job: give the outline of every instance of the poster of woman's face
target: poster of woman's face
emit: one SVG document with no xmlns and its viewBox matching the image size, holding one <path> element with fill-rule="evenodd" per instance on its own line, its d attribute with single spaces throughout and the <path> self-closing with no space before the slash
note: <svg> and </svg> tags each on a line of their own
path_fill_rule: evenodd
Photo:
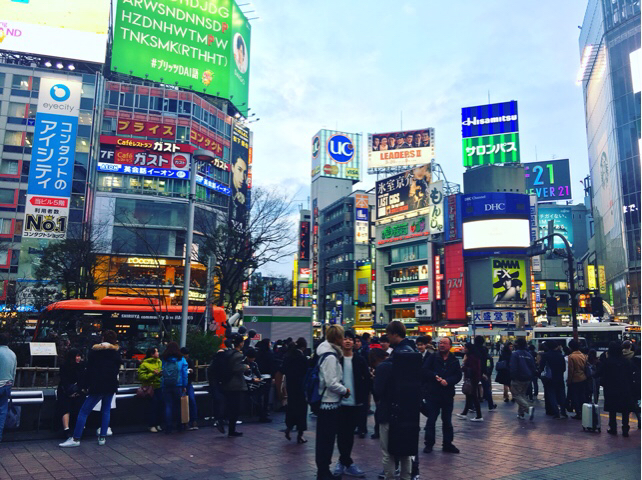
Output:
<svg viewBox="0 0 642 480">
<path fill-rule="evenodd" d="M 248 53 L 245 41 L 240 33 L 236 33 L 233 39 L 233 50 L 235 62 L 237 67 L 241 74 L 245 74 L 247 72 L 249 59 Z"/>
</svg>

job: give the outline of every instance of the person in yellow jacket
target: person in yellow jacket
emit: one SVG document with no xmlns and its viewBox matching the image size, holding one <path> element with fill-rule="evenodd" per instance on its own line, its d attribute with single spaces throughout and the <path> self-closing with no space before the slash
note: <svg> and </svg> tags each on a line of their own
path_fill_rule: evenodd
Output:
<svg viewBox="0 0 642 480">
<path fill-rule="evenodd" d="M 146 351 L 146 357 L 138 368 L 138 378 L 143 388 L 146 401 L 149 402 L 147 410 L 148 414 L 148 427 L 150 432 L 155 433 L 161 431 L 162 403 L 161 376 L 162 378 L 162 362 L 159 356 L 158 348 L 152 347 Z"/>
</svg>

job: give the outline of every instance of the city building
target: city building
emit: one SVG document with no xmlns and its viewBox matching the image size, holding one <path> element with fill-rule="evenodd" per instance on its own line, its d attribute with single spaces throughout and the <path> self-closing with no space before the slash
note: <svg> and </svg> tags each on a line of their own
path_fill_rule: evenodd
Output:
<svg viewBox="0 0 642 480">
<path fill-rule="evenodd" d="M 641 83 L 640 52 L 641 35 L 640 26 L 640 3 L 634 0 L 614 2 L 603 0 L 589 0 L 579 39 L 581 66 L 577 81 L 582 85 L 585 109 L 592 210 L 595 226 L 594 252 L 585 262 L 587 282 L 595 280 L 601 296 L 612 308 L 612 319 L 640 324 L 640 268 L 641 250 L 640 227 L 640 178 L 640 87 Z M 598 277 L 589 280 L 589 275 Z"/>
</svg>

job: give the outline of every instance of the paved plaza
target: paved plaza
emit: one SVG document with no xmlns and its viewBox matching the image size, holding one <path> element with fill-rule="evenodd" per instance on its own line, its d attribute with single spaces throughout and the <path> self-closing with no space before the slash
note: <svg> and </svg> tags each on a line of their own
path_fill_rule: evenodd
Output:
<svg viewBox="0 0 642 480">
<path fill-rule="evenodd" d="M 185 480 L 190 479 L 232 479 L 237 480 L 282 479 L 302 480 L 315 478 L 314 447 L 315 419 L 310 417 L 307 444 L 301 445 L 286 440 L 282 434 L 284 414 L 275 412 L 272 424 L 261 424 L 247 421 L 238 429 L 244 433 L 244 437 L 229 439 L 209 426 L 202 426 L 200 430 L 171 435 L 143 433 L 115 433 L 102 448 L 98 446 L 95 436 L 87 435 L 79 448 L 59 449 L 57 439 L 10 441 L 0 444 L 0 479 L 24 480 L 31 479 L 92 479 L 96 478 Z M 446 454 L 437 447 L 432 454 L 420 454 L 421 478 L 466 479 L 611 479 L 624 480 L 640 478 L 640 434 L 637 423 L 633 420 L 630 439 L 606 434 L 607 417 L 602 415 L 602 434 L 583 432 L 579 420 L 554 420 L 544 416 L 543 402 L 540 398 L 534 422 L 516 420 L 516 405 L 502 402 L 493 414 L 483 410 L 485 422 L 475 423 L 454 417 L 455 443 L 461 450 L 460 455 Z M 376 479 L 381 467 L 379 444 L 368 435 L 365 439 L 355 438 L 353 459 L 367 474 L 367 479 Z M 455 413 L 463 408 L 463 396 L 456 395 Z M 440 446 L 442 439 L 438 437 L 436 447 Z M 373 416 L 368 427 L 372 432 Z M 334 461 L 339 456 L 335 450 Z"/>
</svg>

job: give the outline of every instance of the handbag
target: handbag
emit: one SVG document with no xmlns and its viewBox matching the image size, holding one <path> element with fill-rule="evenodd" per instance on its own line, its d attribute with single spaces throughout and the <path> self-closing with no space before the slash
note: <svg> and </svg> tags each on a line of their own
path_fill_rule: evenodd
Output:
<svg viewBox="0 0 642 480">
<path fill-rule="evenodd" d="M 9 400 L 8 408 L 5 423 L 5 429 L 17 429 L 20 427 L 21 411 L 21 406 L 15 406 L 11 400 Z"/>
<path fill-rule="evenodd" d="M 507 365 L 505 360 L 502 360 L 498 361 L 495 367 L 496 371 L 506 370 L 507 369 Z"/>
<path fill-rule="evenodd" d="M 186 425 L 189 421 L 189 398 L 187 395 L 183 395 L 180 400 L 181 414 L 181 423 Z"/>
<path fill-rule="evenodd" d="M 466 395 L 471 395 L 474 393 L 474 389 L 471 380 L 467 378 L 467 379 L 464 380 L 462 387 L 462 393 Z"/>
<path fill-rule="evenodd" d="M 153 386 L 149 385 L 144 386 L 142 385 L 137 389 L 136 393 L 136 397 L 141 398 L 152 398 L 154 395 L 154 390 Z"/>
<path fill-rule="evenodd" d="M 542 380 L 552 380 L 552 372 L 549 366 L 547 365 L 546 365 L 544 370 L 541 375 Z"/>
</svg>

